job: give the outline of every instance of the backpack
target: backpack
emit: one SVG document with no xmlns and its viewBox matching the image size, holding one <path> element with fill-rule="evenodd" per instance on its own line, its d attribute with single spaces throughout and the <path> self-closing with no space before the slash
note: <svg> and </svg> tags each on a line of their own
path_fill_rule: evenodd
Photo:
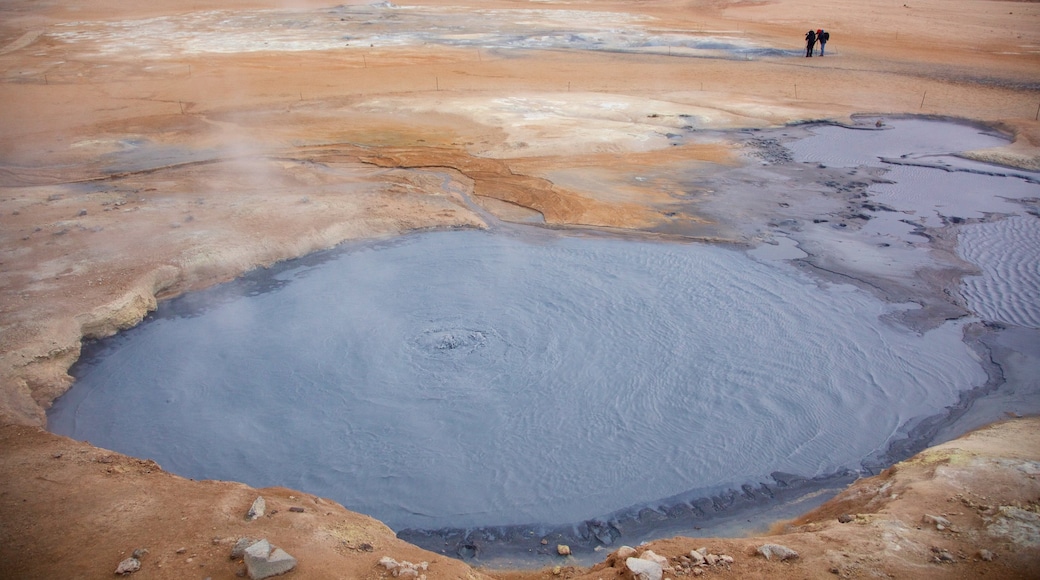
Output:
<svg viewBox="0 0 1040 580">
<path fill-rule="evenodd" d="M 822 42 L 826 42 L 829 41 L 829 32 L 825 31 L 819 35 L 819 37 Z"/>
</svg>

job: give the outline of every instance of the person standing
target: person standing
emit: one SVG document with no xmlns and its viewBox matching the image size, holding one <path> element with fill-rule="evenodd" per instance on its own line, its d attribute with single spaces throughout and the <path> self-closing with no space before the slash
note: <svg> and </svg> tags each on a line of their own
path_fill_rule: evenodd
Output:
<svg viewBox="0 0 1040 580">
<path fill-rule="evenodd" d="M 820 51 L 819 55 L 822 56 L 824 55 L 825 47 L 826 43 L 829 39 L 829 32 L 819 28 L 816 32 L 816 36 L 818 41 L 820 45 Z"/>
<path fill-rule="evenodd" d="M 810 29 L 805 35 L 806 45 L 806 57 L 812 57 L 815 44 L 817 40 L 816 32 Z"/>
</svg>

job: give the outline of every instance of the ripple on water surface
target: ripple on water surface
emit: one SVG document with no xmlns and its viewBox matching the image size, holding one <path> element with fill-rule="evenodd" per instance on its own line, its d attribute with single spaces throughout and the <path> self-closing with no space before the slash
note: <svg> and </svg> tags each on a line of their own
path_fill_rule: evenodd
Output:
<svg viewBox="0 0 1040 580">
<path fill-rule="evenodd" d="M 319 266 L 290 265 L 276 272 L 272 291 L 222 300 L 194 316 L 162 315 L 104 344 L 103 352 L 77 367 L 78 382 L 49 414 L 52 430 L 158 462 L 183 476 L 240 480 L 255 485 L 285 485 L 330 497 L 399 528 L 572 522 L 683 492 L 765 478 L 773 469 L 812 476 L 851 466 L 881 449 L 906 421 L 950 404 L 959 392 L 986 380 L 964 345 L 955 322 L 921 336 L 878 321 L 892 308 L 849 286 L 822 286 L 784 264 L 764 264 L 725 248 L 566 237 L 537 243 L 483 232 L 417 234 L 392 243 L 353 247 Z"/>
</svg>

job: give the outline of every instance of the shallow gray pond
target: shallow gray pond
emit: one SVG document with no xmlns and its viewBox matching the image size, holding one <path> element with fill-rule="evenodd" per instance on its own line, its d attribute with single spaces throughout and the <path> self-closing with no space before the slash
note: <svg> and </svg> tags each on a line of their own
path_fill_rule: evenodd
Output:
<svg viewBox="0 0 1040 580">
<path fill-rule="evenodd" d="M 852 466 L 882 449 L 905 422 L 955 401 L 957 393 L 985 381 L 953 322 L 922 336 L 878 321 L 891 307 L 849 286 L 821 286 L 786 265 L 768 265 L 719 247 L 564 237 L 537 242 L 481 232 L 446 232 L 412 236 L 396 242 L 354 248 L 317 267 L 298 266 L 273 275 L 288 283 L 273 291 L 224 297 L 197 314 L 160 317 L 107 344 L 103 355 L 78 368 L 79 382 L 50 412 L 53 431 L 150 459 L 181 475 L 290 486 L 339 500 L 350 508 L 373 515 L 395 528 L 572 522 L 694 489 L 766 479 L 773 469 L 813 476 Z"/>
</svg>

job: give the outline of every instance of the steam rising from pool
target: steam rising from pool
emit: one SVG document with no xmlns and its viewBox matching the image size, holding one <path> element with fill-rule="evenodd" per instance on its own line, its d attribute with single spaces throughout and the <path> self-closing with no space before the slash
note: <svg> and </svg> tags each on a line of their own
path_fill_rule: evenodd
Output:
<svg viewBox="0 0 1040 580">
<path fill-rule="evenodd" d="M 418 234 L 388 243 L 358 245 L 324 256 L 320 263 L 298 262 L 205 293 L 164 304 L 154 319 L 108 342 L 77 368 L 77 385 L 50 412 L 51 430 L 162 464 L 165 469 L 190 477 L 240 480 L 255 486 L 285 485 L 335 499 L 354 510 L 373 515 L 396 529 L 574 522 L 680 493 L 768 479 L 774 469 L 809 476 L 850 468 L 879 453 L 916 418 L 934 413 L 987 378 L 962 340 L 961 323 L 949 322 L 923 335 L 881 321 L 894 307 L 850 286 L 820 284 L 784 262 L 760 262 L 729 248 L 578 237 L 529 237 L 471 231 Z"/>
</svg>

